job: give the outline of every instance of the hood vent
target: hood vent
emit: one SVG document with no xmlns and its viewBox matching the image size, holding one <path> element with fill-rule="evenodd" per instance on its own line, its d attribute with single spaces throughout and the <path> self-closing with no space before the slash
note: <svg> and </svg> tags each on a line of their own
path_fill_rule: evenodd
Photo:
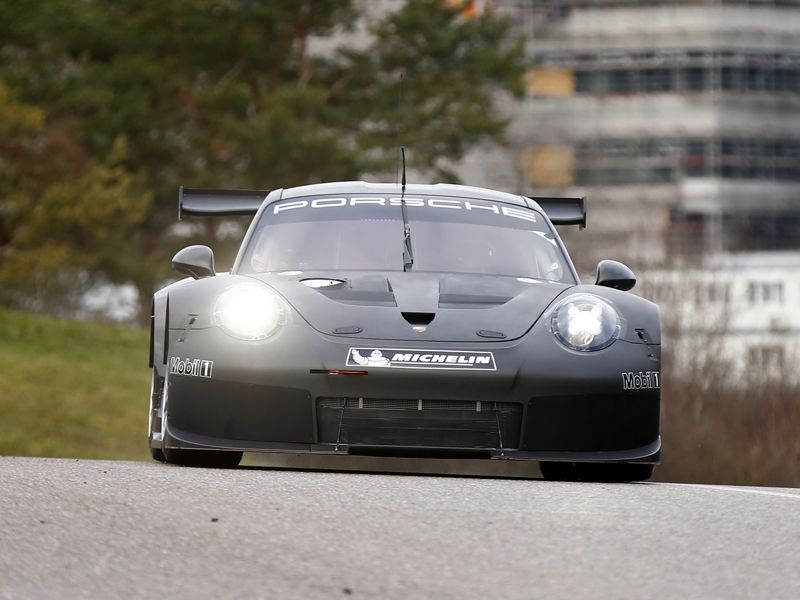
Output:
<svg viewBox="0 0 800 600">
<path fill-rule="evenodd" d="M 507 337 L 505 333 L 492 330 L 481 329 L 476 332 L 478 336 L 486 338 L 495 339 L 504 339 Z"/>
<path fill-rule="evenodd" d="M 512 296 L 501 296 L 486 294 L 460 293 L 441 293 L 439 297 L 439 308 L 489 308 L 504 304 L 511 300 Z"/>
<path fill-rule="evenodd" d="M 436 313 L 420 312 L 401 312 L 402 316 L 409 324 L 414 325 L 427 325 L 431 323 L 436 315 Z"/>
</svg>

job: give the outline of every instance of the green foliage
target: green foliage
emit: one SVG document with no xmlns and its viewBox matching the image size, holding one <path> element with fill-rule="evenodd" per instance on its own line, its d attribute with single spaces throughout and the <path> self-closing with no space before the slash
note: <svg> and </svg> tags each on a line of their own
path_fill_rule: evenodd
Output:
<svg viewBox="0 0 800 600">
<path fill-rule="evenodd" d="M 146 422 L 149 375 L 146 369 L 148 341 L 148 332 L 143 329 L 95 324 L 41 317 L 0 309 L 0 361 L 3 365 L 0 374 L 0 454 L 96 458 L 143 459 L 148 457 L 146 442 Z"/>
<path fill-rule="evenodd" d="M 0 146 L 7 185 L 0 189 L 4 233 L 0 243 L 0 272 L 18 297 L 35 297 L 42 292 L 41 282 L 82 274 L 85 280 L 135 281 L 146 305 L 152 288 L 167 275 L 168 259 L 179 246 L 196 241 L 174 235 L 175 193 L 178 185 L 275 188 L 320 181 L 394 174 L 398 145 L 407 145 L 410 165 L 435 178 L 454 179 L 449 167 L 476 143 L 501 137 L 505 121 L 493 110 L 492 97 L 499 90 L 520 93 L 523 64 L 520 45 L 507 40 L 508 24 L 487 13 L 469 19 L 440 0 L 412 0 L 374 25 L 372 41 L 365 46 L 313 53 L 314 42 L 336 33 L 343 42 L 359 16 L 347 0 L 262 1 L 180 0 L 153 3 L 145 0 L 42 0 L 0 4 L 0 78 L 8 87 L 0 87 L 0 133 L 13 125 L 23 151 L 12 155 Z M 126 261 L 117 252 L 120 239 L 129 244 Z M 54 211 L 52 223 L 45 223 L 44 211 Z M 96 255 L 115 251 L 117 260 Z M 19 280 L 28 268 L 31 281 Z M 402 101 L 398 102 L 402 73 Z"/>
<path fill-rule="evenodd" d="M 37 130 L 42 126 L 44 117 L 43 113 L 40 109 L 20 103 L 13 97 L 9 88 L 0 80 L 0 138 L 4 147 L 8 148 L 13 143 Z"/>
<path fill-rule="evenodd" d="M 353 76 L 343 93 L 345 103 L 352 106 L 365 124 L 357 135 L 361 150 L 381 149 L 384 167 L 395 159 L 398 141 L 408 146 L 410 162 L 416 168 L 442 179 L 455 180 L 447 165 L 462 157 L 471 146 L 479 142 L 500 137 L 507 122 L 493 110 L 493 92 L 504 90 L 517 95 L 521 94 L 523 69 L 521 41 L 508 40 L 508 24 L 487 12 L 473 19 L 465 19 L 460 12 L 446 8 L 445 3 L 428 0 L 409 0 L 402 10 L 392 14 L 374 28 L 375 43 L 365 53 L 343 52 L 348 61 L 338 78 Z M 402 94 L 399 88 L 402 75 Z"/>
<path fill-rule="evenodd" d="M 29 306 L 49 313 L 62 314 L 77 308 L 81 295 L 93 282 L 93 274 L 102 274 L 104 280 L 124 282 L 136 267 L 135 257 L 129 252 L 129 240 L 137 224 L 143 220 L 149 207 L 149 194 L 137 190 L 133 175 L 119 166 L 98 164 L 88 160 L 81 168 L 51 182 L 25 182 L 33 174 L 21 173 L 19 179 L 23 193 L 9 193 L 4 200 L 4 222 L 8 231 L 0 263 L 0 298 L 10 305 L 18 297 L 30 297 Z M 124 150 L 121 142 L 115 146 L 115 154 L 122 156 Z"/>
</svg>

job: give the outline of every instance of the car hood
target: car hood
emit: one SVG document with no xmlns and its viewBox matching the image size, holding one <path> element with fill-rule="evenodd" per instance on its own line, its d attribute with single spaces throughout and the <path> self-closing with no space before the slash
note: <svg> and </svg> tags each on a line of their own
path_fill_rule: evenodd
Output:
<svg viewBox="0 0 800 600">
<path fill-rule="evenodd" d="M 311 326 L 321 333 L 357 338 L 419 342 L 484 342 L 513 340 L 525 334 L 557 296 L 571 285 L 532 279 L 492 275 L 415 272 L 366 272 L 318 271 L 298 273 L 250 275 L 277 290 Z M 321 287 L 309 287 L 310 282 Z"/>
</svg>

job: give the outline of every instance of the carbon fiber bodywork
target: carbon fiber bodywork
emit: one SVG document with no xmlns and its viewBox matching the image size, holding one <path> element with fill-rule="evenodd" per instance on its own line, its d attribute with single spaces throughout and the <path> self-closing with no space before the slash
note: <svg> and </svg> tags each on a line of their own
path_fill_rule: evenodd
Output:
<svg viewBox="0 0 800 600">
<path fill-rule="evenodd" d="M 158 292 L 154 298 L 152 347 L 154 388 L 151 410 L 151 447 L 155 449 L 202 449 L 472 457 L 566 461 L 656 463 L 660 454 L 660 325 L 658 307 L 642 298 L 608 287 L 531 280 L 506 276 L 424 272 L 368 271 L 240 274 L 241 252 L 231 274 L 179 282 Z M 233 338 L 213 323 L 214 300 L 237 283 L 255 281 L 269 288 L 286 302 L 286 320 L 275 335 L 259 342 Z M 586 292 L 608 301 L 621 316 L 619 338 L 608 347 L 594 352 L 571 351 L 557 340 L 549 327 L 554 306 L 564 297 Z M 408 194 L 433 196 L 459 194 L 465 197 L 530 207 L 530 199 L 464 186 L 409 186 Z M 272 191 L 260 210 L 280 199 L 376 189 L 373 184 L 345 183 Z M 333 276 L 347 283 L 334 290 L 308 288 L 302 279 Z M 429 316 L 425 327 L 413 327 L 420 314 Z M 393 194 L 397 186 L 382 186 Z"/>
</svg>

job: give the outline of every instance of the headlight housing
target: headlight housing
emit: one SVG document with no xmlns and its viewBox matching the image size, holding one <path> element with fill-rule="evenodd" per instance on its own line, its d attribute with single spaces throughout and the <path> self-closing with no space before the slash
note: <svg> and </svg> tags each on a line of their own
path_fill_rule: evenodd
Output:
<svg viewBox="0 0 800 600">
<path fill-rule="evenodd" d="M 266 339 L 276 334 L 285 322 L 287 311 L 286 305 L 280 297 L 265 286 L 255 283 L 243 283 L 234 286 L 224 292 L 217 298 L 214 308 L 214 322 L 228 334 L 239 339 L 254 341 Z"/>
<path fill-rule="evenodd" d="M 567 297 L 558 304 L 553 312 L 551 319 L 551 329 L 556 338 L 566 347 L 578 351 L 595 351 L 608 347 L 618 338 L 621 327 L 620 317 L 615 309 L 606 301 L 596 296 L 588 294 L 576 294 Z"/>
</svg>

